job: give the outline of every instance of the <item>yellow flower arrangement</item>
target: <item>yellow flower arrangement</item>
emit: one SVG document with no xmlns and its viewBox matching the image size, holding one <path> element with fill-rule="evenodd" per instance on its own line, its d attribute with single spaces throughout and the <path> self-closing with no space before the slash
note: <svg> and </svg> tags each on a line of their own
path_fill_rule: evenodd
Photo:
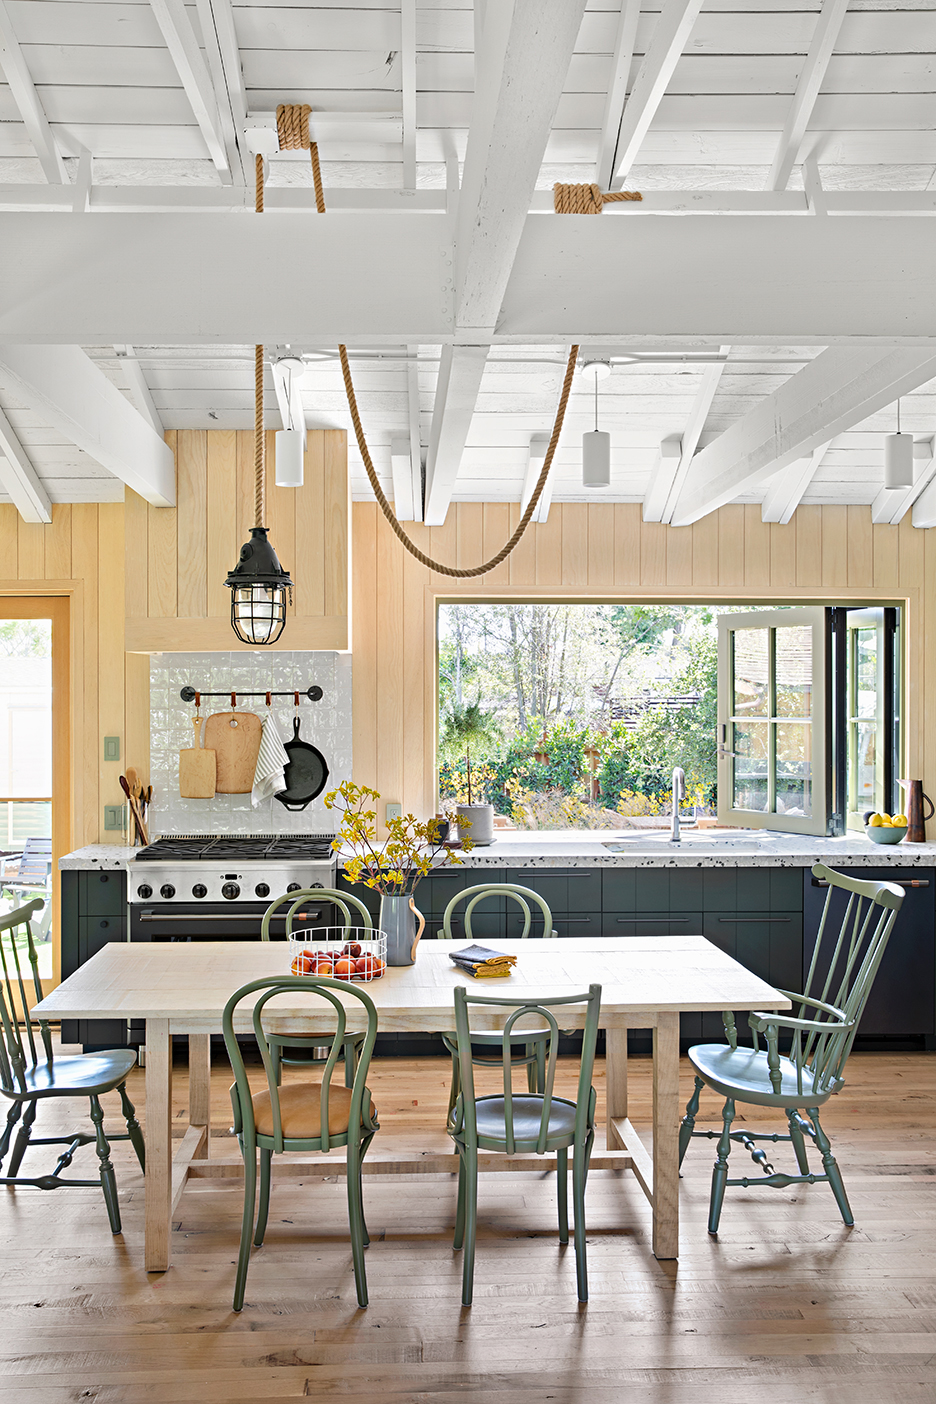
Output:
<svg viewBox="0 0 936 1404">
<path fill-rule="evenodd" d="M 345 875 L 350 883 L 361 883 L 387 896 L 411 894 L 421 879 L 434 867 L 462 865 L 463 859 L 442 843 L 437 819 L 421 822 L 409 813 L 387 821 L 388 836 L 380 846 L 376 830 L 378 792 L 368 787 L 346 781 L 324 797 L 325 806 L 342 814 L 341 825 L 332 846 L 336 852 L 350 848 L 355 856 L 345 860 Z M 469 838 L 461 836 L 462 851 L 469 852 L 473 845 Z M 460 834 L 466 825 L 462 820 Z"/>
</svg>

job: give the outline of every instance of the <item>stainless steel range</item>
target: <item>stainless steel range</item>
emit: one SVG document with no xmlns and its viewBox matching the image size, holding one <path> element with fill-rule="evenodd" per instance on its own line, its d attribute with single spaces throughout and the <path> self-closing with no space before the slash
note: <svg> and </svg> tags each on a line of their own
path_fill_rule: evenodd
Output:
<svg viewBox="0 0 936 1404">
<path fill-rule="evenodd" d="M 332 834 L 244 835 L 184 835 L 161 838 L 140 851 L 128 864 L 128 890 L 131 940 L 179 940 L 232 938 L 255 939 L 260 935 L 260 920 L 271 901 L 294 890 L 335 887 L 337 858 L 331 848 Z M 296 918 L 307 923 L 328 925 L 333 909 L 330 903 L 306 903 Z M 274 921 L 271 935 L 284 935 L 286 905 Z"/>
</svg>

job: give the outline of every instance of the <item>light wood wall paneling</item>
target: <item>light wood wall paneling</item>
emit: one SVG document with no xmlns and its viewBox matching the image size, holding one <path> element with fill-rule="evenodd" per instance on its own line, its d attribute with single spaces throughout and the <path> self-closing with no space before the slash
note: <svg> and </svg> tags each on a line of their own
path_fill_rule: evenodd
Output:
<svg viewBox="0 0 936 1404">
<path fill-rule="evenodd" d="M 512 531 L 511 524 L 510 503 L 484 503 L 482 521 L 482 557 L 479 564 L 496 554 L 506 543 Z M 479 579 L 490 588 L 510 585 L 510 567 L 509 558 Z"/>
<path fill-rule="evenodd" d="M 432 600 L 427 598 L 426 584 L 430 573 L 405 549 L 401 553 L 403 574 L 403 684 L 402 703 L 405 715 L 426 716 L 431 729 L 434 712 L 433 703 L 426 700 L 427 684 L 432 697 L 436 672 L 434 646 L 425 647 L 425 613 L 427 608 L 434 612 Z M 402 764 L 403 768 L 401 802 L 405 812 L 427 815 L 434 811 L 435 797 L 431 779 L 435 737 L 426 727 L 407 726 L 404 730 L 402 745 Z M 407 530 L 415 544 L 428 555 L 430 530 L 422 524 L 408 523 Z"/>
<path fill-rule="evenodd" d="M 71 543 L 72 532 L 71 503 L 58 503 L 52 505 L 52 522 L 45 527 L 45 546 L 44 571 L 46 580 L 69 580 L 72 574 Z"/>
<path fill-rule="evenodd" d="M 325 552 L 319 546 L 325 507 L 325 439 L 322 433 L 309 433 L 307 440 L 302 488 L 296 490 L 295 555 L 293 578 L 296 582 L 295 603 L 297 615 L 316 615 L 325 613 Z"/>
<path fill-rule="evenodd" d="M 124 765 L 136 766 L 145 784 L 149 782 L 150 754 L 150 654 L 127 652 L 124 654 L 125 678 Z"/>
<path fill-rule="evenodd" d="M 640 535 L 640 569 L 639 579 L 641 587 L 663 587 L 666 583 L 667 553 L 667 537 L 670 529 L 663 523 L 643 523 Z"/>
<path fill-rule="evenodd" d="M 770 585 L 772 589 L 793 588 L 796 584 L 796 514 L 788 525 L 770 523 Z"/>
<path fill-rule="evenodd" d="M 42 580 L 45 575 L 45 524 L 27 522 L 19 517 L 18 524 L 18 575 L 22 580 Z"/>
<path fill-rule="evenodd" d="M 874 529 L 867 507 L 849 504 L 846 509 L 847 519 L 847 583 L 852 586 L 863 587 L 871 587 L 873 579 L 873 533 Z"/>
<path fill-rule="evenodd" d="M 242 541 L 237 538 L 236 496 L 238 490 L 237 467 L 237 433 L 233 431 L 209 431 L 207 446 L 207 610 L 209 617 L 230 617 L 230 590 L 223 584 L 227 573 L 235 566 Z"/>
<path fill-rule="evenodd" d="M 666 540 L 666 583 L 671 588 L 680 586 L 691 587 L 693 579 L 693 537 L 694 527 L 669 527 Z"/>
<path fill-rule="evenodd" d="M 848 559 L 848 508 L 844 506 L 824 506 L 822 510 L 821 527 L 822 549 L 822 586 L 831 586 L 847 583 Z"/>
<path fill-rule="evenodd" d="M 154 617 L 172 618 L 178 615 L 179 578 L 177 508 L 157 508 L 148 503 L 148 614 Z M 179 435 L 176 431 L 167 431 L 165 440 L 177 455 Z"/>
<path fill-rule="evenodd" d="M 536 560 L 536 535 L 538 528 L 536 523 L 530 521 L 523 536 L 507 561 L 510 585 L 520 585 L 535 580 Z M 510 503 L 509 508 L 509 535 L 513 534 L 519 524 L 521 518 L 520 503 Z"/>
<path fill-rule="evenodd" d="M 324 430 L 324 499 L 323 528 L 319 530 L 314 548 L 323 552 L 325 568 L 325 615 L 329 617 L 346 617 L 348 613 L 349 590 L 350 534 L 350 488 L 347 466 L 347 436 L 345 430 Z"/>
<path fill-rule="evenodd" d="M 470 568 L 482 563 L 484 552 L 483 525 L 484 504 L 471 502 L 460 504 L 456 516 L 456 559 L 454 563 L 460 569 Z M 451 558 L 443 557 L 443 563 L 452 563 Z M 480 576 L 475 583 L 480 583 Z"/>
<path fill-rule="evenodd" d="M 692 551 L 692 582 L 694 587 L 703 587 L 712 582 L 714 578 L 715 564 L 718 559 L 719 527 L 718 514 L 713 513 L 702 518 L 693 524 Z"/>
<path fill-rule="evenodd" d="M 536 529 L 536 552 L 535 585 L 540 586 L 556 586 L 561 583 L 563 523 L 563 505 L 552 504 L 546 522 L 538 523 Z"/>
<path fill-rule="evenodd" d="M 207 566 L 206 549 L 207 527 L 207 431 L 190 431 L 178 436 L 177 453 L 177 480 L 178 612 L 180 616 L 207 617 Z"/>
<path fill-rule="evenodd" d="M 275 431 L 268 431 L 266 435 L 267 445 L 267 482 L 266 493 L 267 509 L 266 516 L 269 529 L 269 538 L 283 567 L 287 570 L 294 581 L 297 556 L 296 533 L 297 488 L 275 487 Z"/>
<path fill-rule="evenodd" d="M 377 677 L 378 695 L 384 691 L 403 702 L 406 652 L 406 641 L 404 635 L 404 552 L 382 512 L 378 509 L 376 517 L 376 571 Z M 404 745 L 402 727 L 395 727 L 379 737 L 376 787 L 382 796 L 378 817 L 383 821 L 383 806 L 387 801 L 402 802 L 404 782 L 403 767 Z"/>
<path fill-rule="evenodd" d="M 73 766 L 76 786 L 75 809 L 75 842 L 80 845 L 103 837 L 103 817 L 99 804 L 98 775 L 100 748 L 98 722 L 99 700 L 99 507 L 95 504 L 72 504 L 72 558 L 74 575 L 83 582 L 83 596 L 78 627 L 71 634 L 76 643 L 73 690 L 80 698 L 80 720 L 75 732 L 80 742 L 75 748 Z"/>
<path fill-rule="evenodd" d="M 377 518 L 380 510 L 375 502 L 361 502 L 355 506 L 356 529 L 355 533 L 352 619 L 354 628 L 353 651 L 353 774 L 358 783 L 374 786 L 378 770 L 378 737 L 385 728 L 414 725 L 422 730 L 424 719 L 422 711 L 405 721 L 398 711 L 400 698 L 389 699 L 389 693 L 383 692 L 378 706 L 377 657 Z"/>
<path fill-rule="evenodd" d="M 899 527 L 878 524 L 873 527 L 873 584 L 876 589 L 892 589 L 896 591 L 899 587 L 898 551 Z"/>
<path fill-rule="evenodd" d="M 744 518 L 744 587 L 752 591 L 769 590 L 771 581 L 771 538 L 770 525 L 762 521 L 760 505 L 755 504 L 745 504 L 743 508 Z"/>
<path fill-rule="evenodd" d="M 430 548 L 426 553 L 434 560 L 457 567 L 461 564 L 458 559 L 458 520 L 459 512 L 450 508 L 443 525 L 430 528 Z M 430 579 L 434 586 L 444 589 L 457 588 L 454 579 L 439 572 L 431 572 Z"/>
<path fill-rule="evenodd" d="M 98 691 L 97 735 L 94 739 L 98 770 L 98 811 L 105 804 L 123 804 L 125 799 L 117 778 L 126 765 L 124 614 L 124 504 L 100 504 L 98 508 Z M 103 756 L 103 738 L 106 734 L 121 737 L 121 764 L 105 763 Z"/>
<path fill-rule="evenodd" d="M 588 505 L 578 503 L 562 504 L 562 579 L 568 589 L 587 588 L 589 568 Z"/>
<path fill-rule="evenodd" d="M 742 504 L 731 504 L 718 512 L 719 530 L 718 559 L 718 584 L 724 588 L 743 587 L 744 579 L 744 508 Z"/>
<path fill-rule="evenodd" d="M 810 506 L 801 507 L 797 509 L 794 519 L 796 523 L 796 581 L 798 586 L 805 588 L 822 585 L 822 516 L 823 508 Z"/>
<path fill-rule="evenodd" d="M 20 519 L 16 507 L 11 504 L 0 504 L 0 558 L 3 562 L 3 573 L 5 577 L 16 579 L 20 578 L 19 563 L 19 547 L 18 526 Z"/>
<path fill-rule="evenodd" d="M 641 508 L 636 504 L 615 504 L 613 509 L 614 515 L 614 587 L 620 589 L 626 589 L 640 582 L 640 558 Z"/>
<path fill-rule="evenodd" d="M 144 498 L 128 488 L 125 492 L 125 612 L 128 617 L 146 617 L 149 609 L 148 563 L 149 553 L 149 508 Z"/>
<path fill-rule="evenodd" d="M 611 589 L 614 585 L 614 556 L 615 512 L 603 504 L 588 504 L 587 509 L 588 533 L 587 556 L 587 586 L 592 589 Z"/>
<path fill-rule="evenodd" d="M 238 431 L 236 435 L 236 483 L 234 499 L 235 547 L 234 564 L 241 545 L 250 539 L 250 530 L 255 523 L 255 450 L 254 435 L 252 431 Z"/>
</svg>

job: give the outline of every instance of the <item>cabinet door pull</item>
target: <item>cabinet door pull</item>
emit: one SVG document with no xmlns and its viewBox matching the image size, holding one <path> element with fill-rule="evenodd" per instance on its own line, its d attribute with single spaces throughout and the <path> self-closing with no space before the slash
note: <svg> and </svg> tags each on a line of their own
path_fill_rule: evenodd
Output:
<svg viewBox="0 0 936 1404">
<path fill-rule="evenodd" d="M 108 928 L 109 924 L 109 920 L 102 920 L 100 923 L 100 927 L 103 929 Z"/>
<path fill-rule="evenodd" d="M 719 922 L 732 923 L 752 922 L 788 923 L 792 921 L 792 917 L 767 917 L 745 916 L 740 916 L 736 917 L 718 917 Z"/>
<path fill-rule="evenodd" d="M 894 878 L 888 877 L 887 881 L 908 888 L 926 888 L 930 886 L 930 881 L 915 879 L 911 880 Z M 812 887 L 826 888 L 830 885 L 828 880 L 819 879 L 812 877 L 811 882 Z"/>
<path fill-rule="evenodd" d="M 683 923 L 689 921 L 690 917 L 673 917 L 669 916 L 661 917 L 654 917 L 634 916 L 630 917 L 620 916 L 615 919 L 619 923 L 632 921 L 637 922 L 649 923 L 653 922 L 658 923 L 662 922 L 669 923 Z"/>
</svg>

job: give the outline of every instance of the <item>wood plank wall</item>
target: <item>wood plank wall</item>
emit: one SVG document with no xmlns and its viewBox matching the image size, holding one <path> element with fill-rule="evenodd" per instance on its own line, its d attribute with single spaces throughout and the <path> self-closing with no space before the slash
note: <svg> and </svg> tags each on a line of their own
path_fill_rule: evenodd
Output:
<svg viewBox="0 0 936 1404">
<path fill-rule="evenodd" d="M 171 431 L 165 436 L 176 452 L 179 503 L 175 509 L 154 508 L 130 490 L 126 492 L 126 649 L 148 652 L 165 650 L 244 651 L 230 627 L 230 591 L 223 583 L 253 525 L 253 432 L 215 431 Z M 274 433 L 267 433 L 267 523 L 278 558 L 294 580 L 294 605 L 281 646 L 290 649 L 344 649 L 348 647 L 348 536 L 349 502 L 346 434 L 338 429 L 309 431 L 303 489 L 276 488 L 273 482 Z"/>
<path fill-rule="evenodd" d="M 899 527 L 872 525 L 869 508 L 854 506 L 800 507 L 789 526 L 762 523 L 759 505 L 730 505 L 684 529 L 642 522 L 639 504 L 554 504 L 545 525 L 533 525 L 507 562 L 477 581 L 457 581 L 428 571 L 398 545 L 375 503 L 357 502 L 353 509 L 354 776 L 423 818 L 434 811 L 434 621 L 436 600 L 458 598 L 668 598 L 705 601 L 904 599 L 908 609 L 907 765 L 932 795 L 936 781 L 936 650 L 924 648 L 927 630 L 936 623 L 936 533 L 913 529 L 908 516 Z M 414 542 L 435 558 L 459 567 L 477 564 L 499 549 L 520 518 L 517 504 L 459 504 L 451 507 L 444 527 L 406 526 Z"/>
</svg>

